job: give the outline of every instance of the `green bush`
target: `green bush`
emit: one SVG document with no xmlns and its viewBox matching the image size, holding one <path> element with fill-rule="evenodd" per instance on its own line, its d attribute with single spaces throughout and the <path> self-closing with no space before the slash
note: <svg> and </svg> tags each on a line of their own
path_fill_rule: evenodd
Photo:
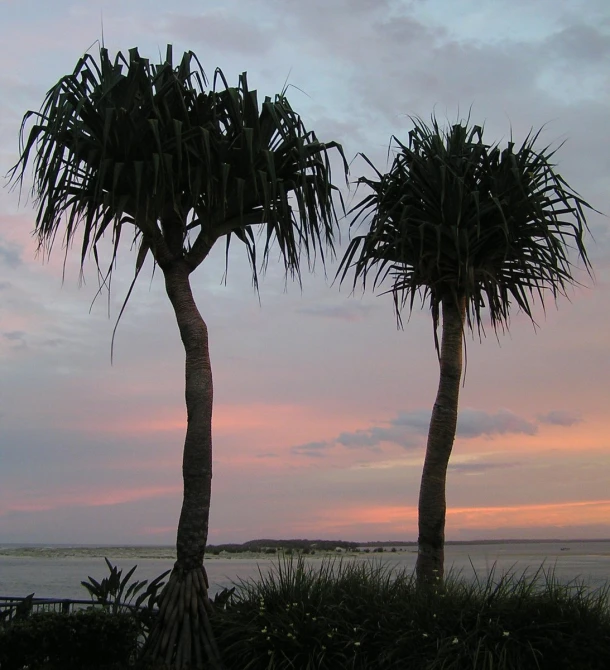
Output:
<svg viewBox="0 0 610 670">
<path fill-rule="evenodd" d="M 81 585 L 85 588 L 91 597 L 92 601 L 102 605 L 113 613 L 126 612 L 132 605 L 137 608 L 146 607 L 150 614 L 157 600 L 157 596 L 165 584 L 163 580 L 170 572 L 170 570 L 165 571 L 149 583 L 147 580 L 129 582 L 137 569 L 137 565 L 133 566 L 123 578 L 123 570 L 114 565 L 105 557 L 104 559 L 109 570 L 109 576 L 99 581 L 89 576 L 87 581 L 81 581 Z"/>
<path fill-rule="evenodd" d="M 30 670 L 80 670 L 108 668 L 123 668 L 134 661 L 137 653 L 140 625 L 136 617 L 130 613 L 112 614 L 103 610 L 91 609 L 71 614 L 47 613 L 34 614 L 27 618 L 0 629 L 0 670 L 22 670 L 25 666 Z"/>
<path fill-rule="evenodd" d="M 318 563 L 284 555 L 270 572 L 261 572 L 257 581 L 242 581 L 226 592 L 228 603 L 218 606 L 211 622 L 227 670 L 608 670 L 610 666 L 610 614 L 607 587 L 593 591 L 576 582 L 564 586 L 541 568 L 534 576 L 492 573 L 487 580 L 466 580 L 452 573 L 439 585 L 418 588 L 411 574 L 393 570 L 380 561 L 325 560 Z M 148 627 L 142 616 L 152 614 L 147 610 L 137 613 L 93 609 L 68 615 L 52 613 L 36 614 L 0 628 L 0 670 L 124 670 L 133 666 L 140 642 Z"/>
<path fill-rule="evenodd" d="M 215 634 L 228 670 L 467 670 L 608 670 L 610 666 L 610 613 L 608 607 L 608 588 L 590 592 L 579 584 L 562 585 L 542 569 L 532 576 L 510 574 L 498 577 L 492 573 L 487 581 L 466 581 L 450 574 L 441 587 L 417 588 L 411 573 L 395 572 L 377 561 L 325 561 L 317 565 L 284 557 L 270 573 L 262 573 L 257 581 L 241 582 L 227 608 L 212 619 Z"/>
</svg>

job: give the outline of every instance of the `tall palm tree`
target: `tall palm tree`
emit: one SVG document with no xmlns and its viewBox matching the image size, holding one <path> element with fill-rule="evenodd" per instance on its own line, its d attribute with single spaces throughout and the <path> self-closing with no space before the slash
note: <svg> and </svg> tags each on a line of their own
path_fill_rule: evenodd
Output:
<svg viewBox="0 0 610 670">
<path fill-rule="evenodd" d="M 406 146 L 395 138 L 396 152 L 390 172 L 382 175 L 365 156 L 378 178 L 360 178 L 357 183 L 367 185 L 371 191 L 353 210 L 352 227 L 365 216 L 370 216 L 370 230 L 353 238 L 346 251 L 337 274 L 344 280 L 349 269 L 354 268 L 354 288 L 360 278 L 364 287 L 370 273 L 374 271 L 374 288 L 390 276 L 395 310 L 399 327 L 405 304 L 412 311 L 416 294 L 431 307 L 435 344 L 440 366 L 440 380 L 430 422 L 419 499 L 417 579 L 420 584 L 443 577 L 446 504 L 446 474 L 456 431 L 465 327 L 484 335 L 485 308 L 494 331 L 508 329 L 511 306 L 519 307 L 533 322 L 532 300 L 537 297 L 543 306 L 549 292 L 556 300 L 575 280 L 568 250 L 571 246 L 590 275 L 591 269 L 582 238 L 587 227 L 585 209 L 589 207 L 556 172 L 551 161 L 555 150 L 534 148 L 540 133 L 530 133 L 519 148 L 510 140 L 505 147 L 484 144 L 482 127 L 459 123 L 444 131 L 433 116 L 431 126 L 416 117 Z M 442 338 L 439 346 L 437 331 L 442 318 Z"/>
<path fill-rule="evenodd" d="M 91 252 L 103 283 L 109 285 L 119 245 L 127 227 L 137 250 L 134 278 L 119 315 L 119 320 L 148 254 L 160 268 L 185 350 L 187 426 L 183 457 L 184 498 L 177 533 L 177 561 L 160 603 L 160 621 L 148 640 L 147 654 L 168 664 L 202 666 L 206 657 L 219 664 L 208 620 L 211 609 L 203 560 L 207 542 L 212 470 L 212 375 L 208 347 L 208 331 L 192 296 L 190 277 L 219 239 L 225 238 L 227 258 L 232 239 L 244 243 L 256 288 L 259 268 L 265 269 L 271 244 L 276 240 L 287 274 L 300 279 L 300 256 L 303 251 L 309 265 L 326 250 L 334 254 L 336 219 L 328 149 L 337 149 L 347 170 L 340 144 L 319 142 L 291 107 L 283 93 L 258 103 L 256 91 L 249 91 L 245 72 L 236 87 L 230 87 L 221 71 L 216 69 L 211 88 L 195 54 L 187 51 L 175 67 L 170 46 L 164 60 L 154 65 L 133 49 L 112 59 L 105 48 L 101 48 L 98 60 L 88 54 L 48 92 L 39 112 L 27 112 L 22 122 L 19 160 L 11 172 L 12 183 L 22 184 L 27 165 L 33 163 L 37 211 L 35 231 L 41 252 L 49 255 L 59 231 L 66 250 L 79 238 L 81 270 Z M 111 236 L 112 250 L 109 266 L 101 268 L 98 248 L 104 236 Z M 262 261 L 259 265 L 254 229 L 264 225 Z"/>
</svg>

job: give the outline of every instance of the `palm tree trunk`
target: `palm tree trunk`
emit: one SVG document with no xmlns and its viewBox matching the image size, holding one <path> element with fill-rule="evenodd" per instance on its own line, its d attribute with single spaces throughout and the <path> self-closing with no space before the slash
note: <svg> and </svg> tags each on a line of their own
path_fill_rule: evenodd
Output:
<svg viewBox="0 0 610 670">
<path fill-rule="evenodd" d="M 146 643 L 143 656 L 172 668 L 220 668 L 219 656 L 208 619 L 213 610 L 208 595 L 209 584 L 203 563 L 207 539 L 211 492 L 212 466 L 212 438 L 211 429 L 213 396 L 212 375 L 209 355 L 207 327 L 196 306 L 189 283 L 189 269 L 181 260 L 163 268 L 167 293 L 174 309 L 186 355 L 186 388 L 187 428 L 183 456 L 183 469 L 184 495 L 177 536 L 177 560 L 169 580 L 159 600 L 159 615 Z"/>
<path fill-rule="evenodd" d="M 443 579 L 446 506 L 446 475 L 457 426 L 459 391 L 462 369 L 462 350 L 465 313 L 465 299 L 461 297 L 457 306 L 453 295 L 442 299 L 442 336 L 440 356 L 440 379 L 435 404 L 432 412 L 420 489 L 418 513 L 419 532 L 416 571 L 418 584 L 433 583 Z"/>
</svg>

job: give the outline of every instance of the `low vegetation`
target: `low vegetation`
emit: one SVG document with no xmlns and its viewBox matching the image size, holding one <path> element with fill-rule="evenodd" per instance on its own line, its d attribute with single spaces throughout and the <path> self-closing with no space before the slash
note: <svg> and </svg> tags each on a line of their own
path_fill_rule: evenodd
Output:
<svg viewBox="0 0 610 670">
<path fill-rule="evenodd" d="M 225 552 L 234 554 L 239 553 L 253 553 L 274 554 L 278 552 L 311 554 L 317 551 L 324 552 L 333 551 L 338 548 L 344 551 L 356 551 L 362 546 L 355 542 L 339 540 L 318 540 L 296 539 L 285 540 L 263 539 L 258 539 L 239 544 L 235 543 L 215 545 L 208 545 L 205 553 L 216 555 Z"/>
<path fill-rule="evenodd" d="M 607 588 L 590 592 L 582 583 L 560 584 L 551 572 L 541 569 L 534 575 L 519 574 L 491 575 L 484 581 L 470 581 L 451 573 L 439 587 L 417 588 L 412 573 L 393 571 L 381 562 L 326 561 L 319 565 L 283 558 L 270 573 L 261 573 L 257 581 L 239 583 L 226 609 L 214 618 L 215 633 L 228 670 L 290 669 L 317 670 L 438 669 L 513 670 L 607 669 L 610 665 L 610 617 Z"/>
<path fill-rule="evenodd" d="M 141 625 L 138 617 L 132 613 L 120 612 L 113 613 L 109 610 L 92 609 L 70 614 L 50 612 L 33 614 L 26 618 L 22 618 L 0 627 L 0 670 L 85 670 L 89 668 L 121 669 L 126 668 L 136 660 Z"/>
<path fill-rule="evenodd" d="M 381 561 L 357 561 L 334 559 L 311 562 L 294 555 L 281 555 L 271 571 L 262 571 L 256 580 L 240 582 L 217 598 L 216 613 L 211 620 L 226 670 L 512 670 L 607 670 L 610 666 L 610 621 L 609 586 L 592 591 L 579 581 L 561 585 L 551 571 L 541 568 L 534 574 L 492 572 L 486 580 L 451 573 L 435 586 L 418 587 L 411 572 L 393 570 Z M 0 670 L 87 668 L 120 670 L 131 667 L 149 623 L 135 614 L 116 610 L 109 601 L 107 608 L 72 614 L 36 614 L 0 627 Z"/>
</svg>

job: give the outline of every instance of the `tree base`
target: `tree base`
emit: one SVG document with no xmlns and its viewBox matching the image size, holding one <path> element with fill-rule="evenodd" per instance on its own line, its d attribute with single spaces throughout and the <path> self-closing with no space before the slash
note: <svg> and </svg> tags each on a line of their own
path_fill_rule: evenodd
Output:
<svg viewBox="0 0 610 670">
<path fill-rule="evenodd" d="M 142 650 L 141 659 L 145 667 L 160 668 L 170 668 L 174 670 L 211 668 L 215 670 L 221 670 L 222 666 L 218 649 L 213 636 L 209 618 L 213 613 L 213 607 L 208 596 L 209 583 L 203 566 L 186 571 L 176 565 L 160 598 L 157 619 Z"/>
<path fill-rule="evenodd" d="M 437 586 L 442 583 L 444 576 L 444 545 L 435 546 L 430 543 L 425 544 L 420 541 L 418 548 L 418 553 L 416 565 L 416 582 L 418 586 L 423 586 L 428 585 Z"/>
</svg>

